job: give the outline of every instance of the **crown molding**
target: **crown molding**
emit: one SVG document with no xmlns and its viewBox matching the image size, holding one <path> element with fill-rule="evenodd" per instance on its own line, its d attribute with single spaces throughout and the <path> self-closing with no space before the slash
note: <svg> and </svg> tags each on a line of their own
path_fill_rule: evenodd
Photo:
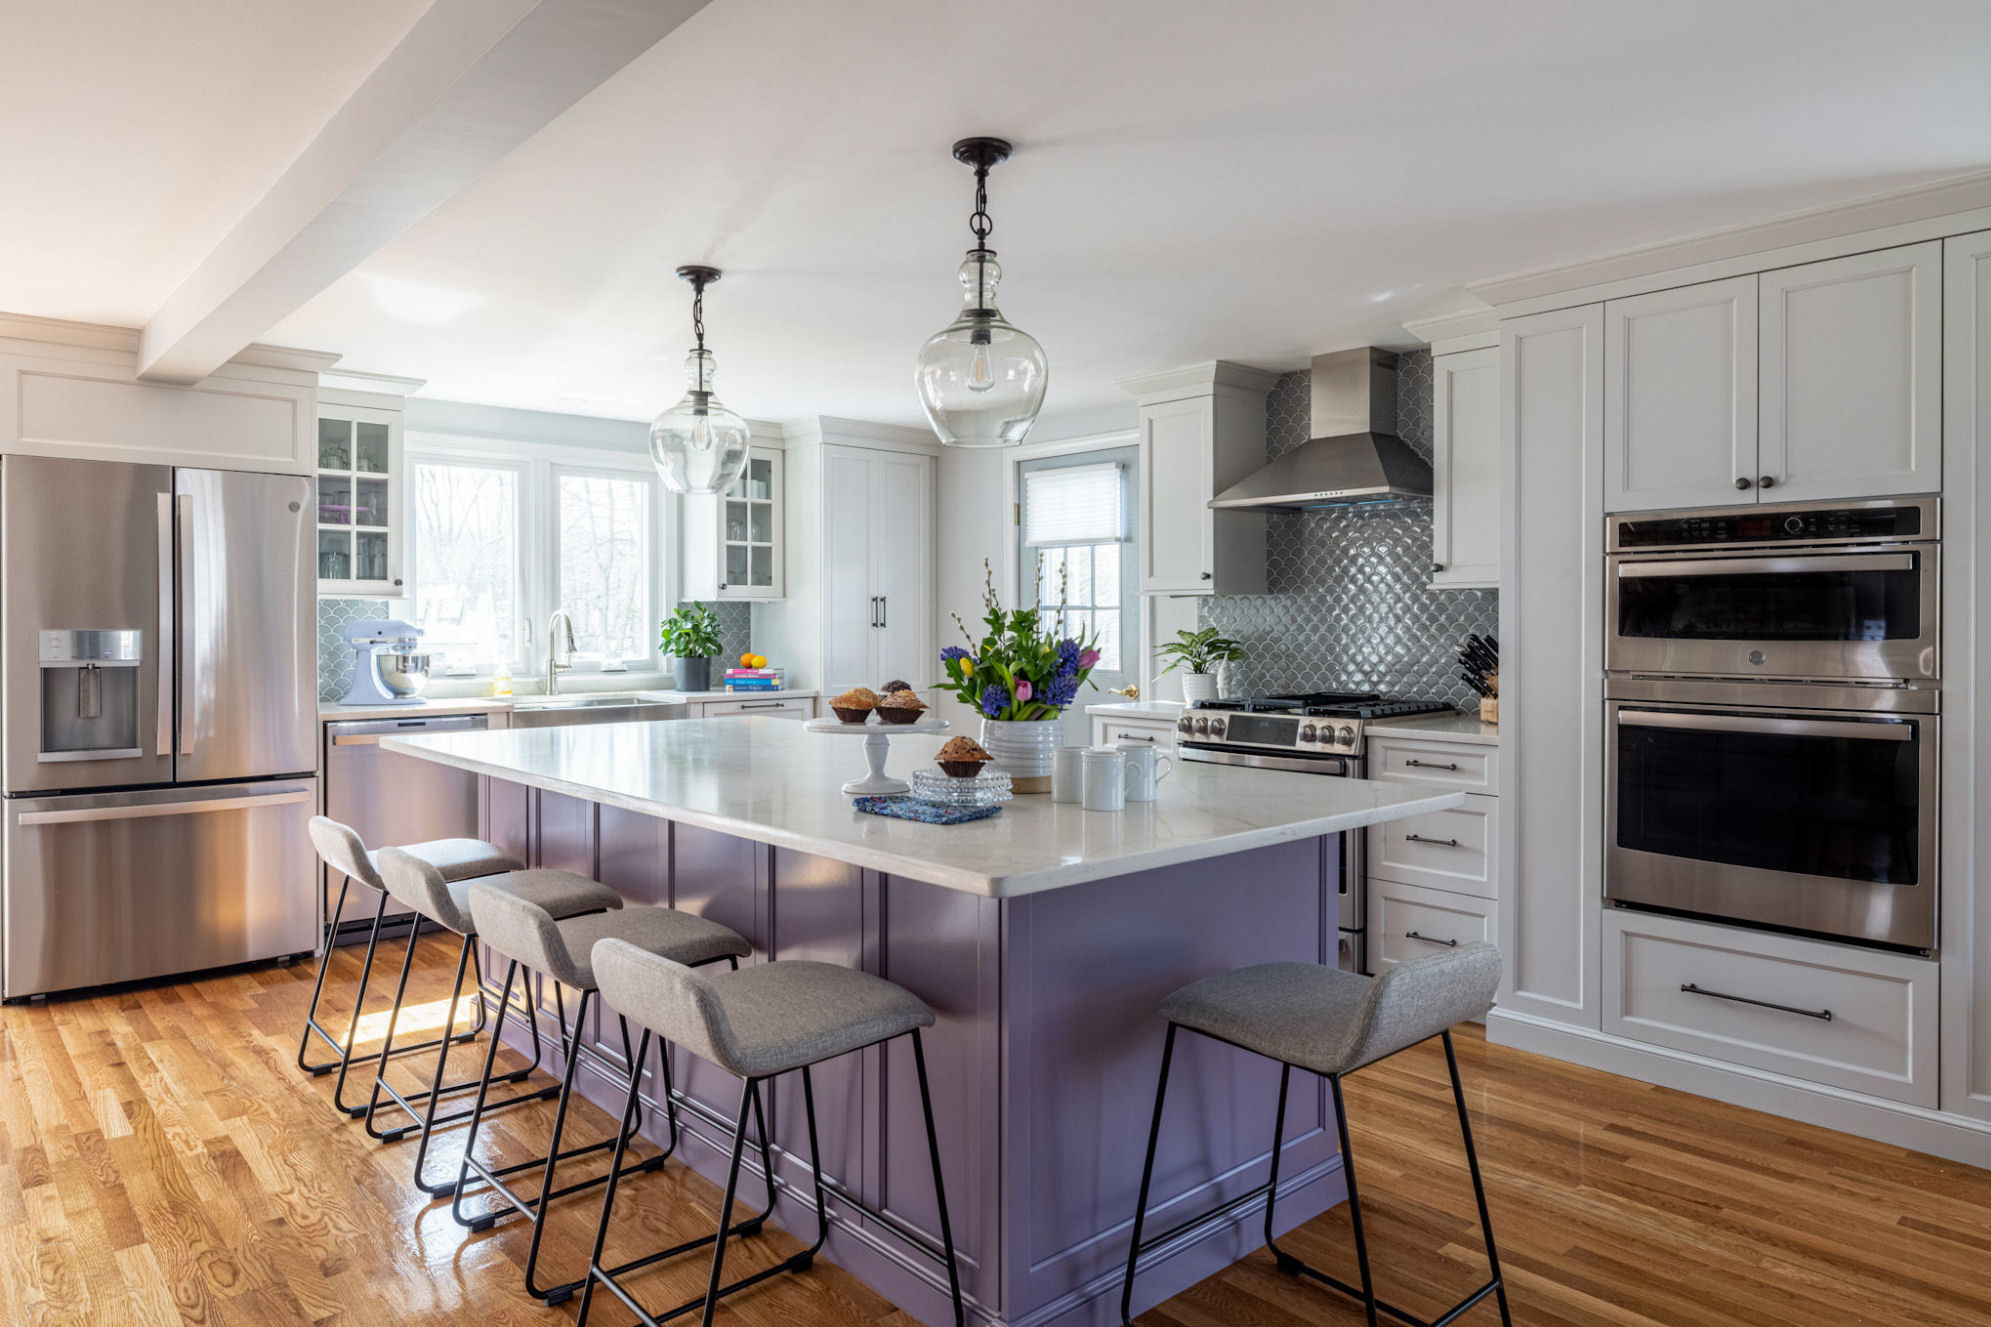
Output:
<svg viewBox="0 0 1991 1327">
<path fill-rule="evenodd" d="M 398 397 L 412 396 L 426 385 L 425 379 L 334 368 L 320 371 L 320 389 L 327 390 L 368 393 Z"/>
<path fill-rule="evenodd" d="M 1283 374 L 1228 361 L 1213 360 L 1161 372 L 1118 379 L 1115 384 L 1144 404 L 1195 395 L 1211 394 L 1221 389 L 1266 394 Z"/>
<path fill-rule="evenodd" d="M 926 428 L 821 415 L 785 422 L 779 426 L 780 434 L 787 443 L 805 445 L 844 444 L 933 455 L 941 454 L 942 445 L 934 432 Z"/>
<path fill-rule="evenodd" d="M 1704 266 L 1714 270 L 1722 263 L 1770 251 L 1844 239 L 1861 234 L 1977 212 L 1985 216 L 1959 218 L 1960 229 L 1977 229 L 1991 221 L 1991 170 L 1976 170 L 1913 187 L 1879 193 L 1856 200 L 1792 212 L 1769 219 L 1643 245 L 1578 260 L 1523 270 L 1467 283 L 1466 290 L 1506 315 L 1513 304 L 1554 307 L 1551 297 L 1567 292 L 1625 283 Z M 1908 243 L 1929 235 L 1889 237 L 1885 244 Z M 1694 275 L 1693 281 L 1728 274 L 1716 270 L 1713 276 Z"/>
<path fill-rule="evenodd" d="M 140 338 L 140 329 L 0 311 L 0 338 L 75 348 L 112 351 L 137 356 Z M 339 354 L 253 343 L 226 362 L 235 365 L 318 373 L 330 368 L 341 358 Z"/>
<path fill-rule="evenodd" d="M 1402 325 L 1409 334 L 1426 343 L 1434 355 L 1492 347 L 1498 344 L 1498 315 L 1494 309 L 1483 307 L 1405 321 Z"/>
</svg>

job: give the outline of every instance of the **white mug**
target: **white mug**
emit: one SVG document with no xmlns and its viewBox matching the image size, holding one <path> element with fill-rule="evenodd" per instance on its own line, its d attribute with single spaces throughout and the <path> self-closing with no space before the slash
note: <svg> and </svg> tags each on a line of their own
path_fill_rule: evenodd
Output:
<svg viewBox="0 0 1991 1327">
<path fill-rule="evenodd" d="M 1125 753 L 1115 748 L 1095 748 L 1084 751 L 1082 758 L 1082 804 L 1085 810 L 1118 812 L 1124 808 L 1128 778 L 1128 768 Z"/>
<path fill-rule="evenodd" d="M 1152 745 L 1122 743 L 1117 748 L 1125 754 L 1127 765 L 1126 800 L 1130 802 L 1151 802 L 1156 799 L 1158 782 L 1172 772 L 1173 762 L 1171 757 L 1160 755 Z"/>
<path fill-rule="evenodd" d="M 1052 753 L 1052 799 L 1054 803 L 1080 804 L 1082 798 L 1082 758 L 1088 749 L 1080 744 L 1055 747 Z"/>
</svg>

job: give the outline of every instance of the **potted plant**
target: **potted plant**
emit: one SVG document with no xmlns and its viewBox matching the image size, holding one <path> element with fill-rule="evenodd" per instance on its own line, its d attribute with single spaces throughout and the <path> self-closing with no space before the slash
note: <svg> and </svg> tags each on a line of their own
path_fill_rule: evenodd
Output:
<svg viewBox="0 0 1991 1327">
<path fill-rule="evenodd" d="M 982 744 L 994 758 L 996 768 L 1010 775 L 1014 792 L 1049 792 L 1052 754 L 1059 741 L 1061 712 L 1072 704 L 1100 658 L 1095 637 L 1066 633 L 1062 603 L 1055 609 L 1004 610 L 993 586 L 992 572 L 985 559 L 985 632 L 978 641 L 956 614 L 968 646 L 949 646 L 941 652 L 944 676 L 937 689 L 951 692 L 982 715 Z"/>
<path fill-rule="evenodd" d="M 1215 699 L 1217 690 L 1216 671 L 1221 664 L 1241 661 L 1247 656 L 1243 645 L 1236 640 L 1222 636 L 1215 626 L 1196 631 L 1179 630 L 1176 639 L 1159 647 L 1156 655 L 1169 661 L 1161 671 L 1165 674 L 1182 667 L 1189 670 L 1182 680 L 1184 700 L 1191 704 Z"/>
<path fill-rule="evenodd" d="M 695 601 L 689 606 L 681 606 L 661 623 L 661 649 L 674 660 L 677 690 L 695 692 L 709 689 L 711 658 L 721 652 L 720 626 L 716 616 L 704 603 Z"/>
</svg>

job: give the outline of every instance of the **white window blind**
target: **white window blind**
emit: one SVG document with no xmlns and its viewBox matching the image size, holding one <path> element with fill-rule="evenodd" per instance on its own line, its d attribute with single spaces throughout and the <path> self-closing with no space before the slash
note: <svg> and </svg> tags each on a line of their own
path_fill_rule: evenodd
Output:
<svg viewBox="0 0 1991 1327">
<path fill-rule="evenodd" d="M 1024 477 L 1023 514 L 1025 544 L 1033 546 L 1119 542 L 1126 537 L 1124 467 L 1111 463 L 1029 471 Z"/>
</svg>

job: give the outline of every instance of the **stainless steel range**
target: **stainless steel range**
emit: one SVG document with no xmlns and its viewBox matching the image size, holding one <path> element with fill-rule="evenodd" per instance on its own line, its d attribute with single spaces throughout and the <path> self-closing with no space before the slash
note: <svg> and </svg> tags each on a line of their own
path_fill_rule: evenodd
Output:
<svg viewBox="0 0 1991 1327">
<path fill-rule="evenodd" d="M 1178 756 L 1186 760 L 1340 777 L 1362 778 L 1365 726 L 1374 720 L 1452 711 L 1444 702 L 1385 699 L 1375 693 L 1300 693 L 1210 701 L 1190 707 L 1178 721 Z M 1362 833 L 1345 833 L 1339 887 L 1340 968 L 1366 973 L 1364 860 Z"/>
</svg>

